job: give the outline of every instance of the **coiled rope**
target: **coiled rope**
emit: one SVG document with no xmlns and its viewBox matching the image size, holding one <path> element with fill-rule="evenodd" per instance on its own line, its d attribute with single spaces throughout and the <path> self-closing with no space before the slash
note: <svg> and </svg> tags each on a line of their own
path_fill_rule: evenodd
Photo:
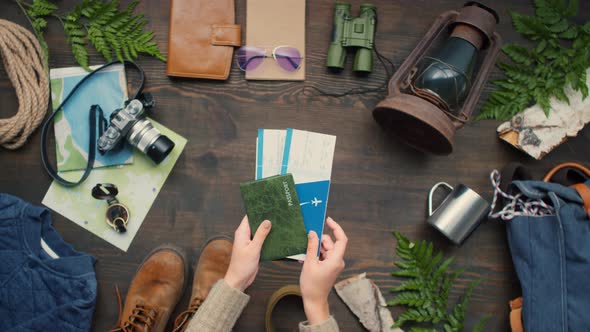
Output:
<svg viewBox="0 0 590 332">
<path fill-rule="evenodd" d="M 19 104 L 18 112 L 12 117 L 0 120 L 0 146 L 13 150 L 21 147 L 32 133 L 40 124 L 44 118 L 48 108 L 49 98 L 49 80 L 46 65 L 44 52 L 35 36 L 25 28 L 9 21 L 0 19 L 0 55 L 9 78 L 15 89 Z"/>
</svg>

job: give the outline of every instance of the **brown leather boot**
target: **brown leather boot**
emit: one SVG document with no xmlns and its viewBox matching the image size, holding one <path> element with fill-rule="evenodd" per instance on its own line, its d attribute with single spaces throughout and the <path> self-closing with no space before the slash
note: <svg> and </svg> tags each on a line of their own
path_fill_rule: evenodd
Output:
<svg viewBox="0 0 590 332">
<path fill-rule="evenodd" d="M 229 238 L 223 237 L 216 237 L 207 241 L 201 252 L 200 256 L 194 267 L 194 274 L 193 285 L 190 304 L 187 310 L 183 312 L 176 318 L 174 326 L 174 332 L 185 330 L 190 320 L 207 296 L 212 287 L 216 282 L 224 277 L 229 266 L 233 244 Z"/>
<path fill-rule="evenodd" d="M 188 264 L 186 264 L 186 257 L 182 250 L 170 245 L 164 245 L 156 248 L 144 259 L 129 287 L 125 301 L 125 305 L 122 309 L 119 293 L 119 307 L 120 313 L 117 327 L 111 331 L 138 332 L 163 332 L 172 312 L 181 297 L 188 279 Z"/>
</svg>

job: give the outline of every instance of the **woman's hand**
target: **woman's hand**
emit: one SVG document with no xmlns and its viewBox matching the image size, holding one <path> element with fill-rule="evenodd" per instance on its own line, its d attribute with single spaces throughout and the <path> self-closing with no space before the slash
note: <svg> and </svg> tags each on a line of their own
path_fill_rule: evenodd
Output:
<svg viewBox="0 0 590 332">
<path fill-rule="evenodd" d="M 317 257 L 318 247 L 318 237 L 316 233 L 311 231 L 308 236 L 308 244 L 306 257 L 300 277 L 300 287 L 302 294 L 305 312 L 310 325 L 314 325 L 322 322 L 328 319 L 330 315 L 328 300 L 328 296 L 337 278 L 345 266 L 343 259 L 348 240 L 342 228 L 332 219 L 328 217 L 326 223 L 333 232 L 335 240 L 335 242 L 329 234 L 324 234 L 322 238 L 322 247 L 320 251 L 320 258 Z"/>
<path fill-rule="evenodd" d="M 251 232 L 247 216 L 245 216 L 235 232 L 231 259 L 229 267 L 224 278 L 225 282 L 232 287 L 243 291 L 253 283 L 259 268 L 260 253 L 264 242 L 271 229 L 271 222 L 267 220 L 260 224 L 252 240 L 250 238 Z"/>
</svg>

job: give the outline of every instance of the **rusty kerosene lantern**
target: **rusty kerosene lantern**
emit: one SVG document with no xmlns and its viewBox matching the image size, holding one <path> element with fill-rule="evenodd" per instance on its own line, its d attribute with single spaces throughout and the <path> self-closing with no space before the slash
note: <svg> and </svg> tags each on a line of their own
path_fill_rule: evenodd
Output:
<svg viewBox="0 0 590 332">
<path fill-rule="evenodd" d="M 468 2 L 460 11 L 448 11 L 440 15 L 420 42 L 390 80 L 388 97 L 379 103 L 373 112 L 374 119 L 385 129 L 420 150 L 446 156 L 452 152 L 455 132 L 467 122 L 472 114 L 501 47 L 501 37 L 495 30 L 499 17 L 494 10 L 477 2 Z"/>
</svg>

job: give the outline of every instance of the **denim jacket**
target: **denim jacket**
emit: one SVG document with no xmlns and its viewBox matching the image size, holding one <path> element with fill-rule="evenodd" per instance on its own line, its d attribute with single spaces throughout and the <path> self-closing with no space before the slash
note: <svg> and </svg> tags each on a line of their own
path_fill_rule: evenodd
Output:
<svg viewBox="0 0 590 332">
<path fill-rule="evenodd" d="M 96 301 L 97 285 L 94 268 L 95 260 L 92 256 L 74 250 L 69 244 L 65 242 L 52 226 L 51 215 L 47 209 L 29 204 L 13 196 L 0 193 L 0 331 L 6 332 L 27 331 L 52 331 L 69 332 L 90 331 Z"/>
</svg>

